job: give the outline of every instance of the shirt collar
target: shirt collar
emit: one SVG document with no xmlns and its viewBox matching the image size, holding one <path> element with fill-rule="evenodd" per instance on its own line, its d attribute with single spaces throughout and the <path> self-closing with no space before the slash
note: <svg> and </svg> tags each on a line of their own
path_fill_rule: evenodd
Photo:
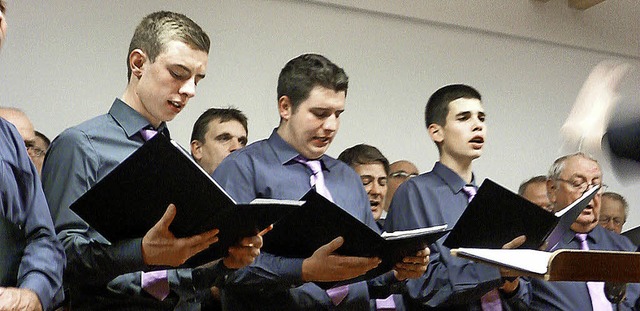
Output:
<svg viewBox="0 0 640 311">
<path fill-rule="evenodd" d="M 432 171 L 450 188 L 453 193 L 459 193 L 467 183 L 455 172 L 449 168 L 438 161 L 436 162 Z M 471 184 L 477 187 L 475 181 L 475 177 L 473 174 Z"/>
<path fill-rule="evenodd" d="M 148 120 L 135 110 L 120 99 L 116 97 L 109 111 L 109 113 L 114 119 L 124 130 L 128 138 L 130 138 L 140 132 L 140 130 L 151 126 Z M 156 130 L 164 133 L 168 138 L 168 130 L 165 122 L 162 122 Z"/>
<path fill-rule="evenodd" d="M 591 231 L 586 233 L 587 235 L 587 239 L 593 241 L 594 244 L 598 244 L 598 242 L 602 241 L 605 233 L 604 232 L 605 229 L 598 225 L 596 225 Z M 576 232 L 572 230 L 568 230 L 568 232 L 563 235 L 562 240 L 565 244 L 569 244 L 570 243 L 572 239 L 577 239 L 576 240 L 579 244 L 580 242 L 575 236 L 577 232 Z"/>
<path fill-rule="evenodd" d="M 278 134 L 277 128 L 272 131 L 272 133 L 268 139 L 268 143 L 272 148 L 279 162 L 283 165 L 290 163 L 296 163 L 295 158 L 302 155 L 297 151 Z M 331 158 L 325 155 L 324 155 L 317 159 L 321 162 L 323 170 L 329 171 L 331 167 L 335 164 L 333 161 L 330 161 Z"/>
</svg>

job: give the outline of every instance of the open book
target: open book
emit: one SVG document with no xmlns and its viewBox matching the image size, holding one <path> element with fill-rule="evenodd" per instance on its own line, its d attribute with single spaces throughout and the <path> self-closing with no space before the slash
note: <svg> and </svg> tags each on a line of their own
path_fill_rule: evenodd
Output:
<svg viewBox="0 0 640 311">
<path fill-rule="evenodd" d="M 373 277 L 391 270 L 396 263 L 406 256 L 413 255 L 419 250 L 423 249 L 448 232 L 446 225 L 402 232 L 397 231 L 390 234 L 381 235 L 341 208 L 312 189 L 300 200 L 305 202 L 302 206 L 279 220 L 271 231 L 263 237 L 264 243 L 262 250 L 276 255 L 293 258 L 308 258 L 321 246 L 341 235 L 344 239 L 344 243 L 336 252 L 342 255 L 365 257 L 378 257 L 383 261 L 377 268 L 369 272 L 363 279 Z"/>
<path fill-rule="evenodd" d="M 485 179 L 474 198 L 467 207 L 442 245 L 452 248 L 466 247 L 475 248 L 500 248 L 508 242 L 521 235 L 526 235 L 526 241 L 520 248 L 538 249 L 546 243 L 549 250 L 558 243 L 561 237 L 569 228 L 583 210 L 597 193 L 599 186 L 592 187 L 574 202 L 562 210 L 555 213 L 549 212 L 494 182 L 489 179 Z"/>
<path fill-rule="evenodd" d="M 490 249 L 460 248 L 451 250 L 452 255 L 510 270 L 508 276 L 531 276 L 550 281 L 601 281 L 621 283 L 631 283 L 640 282 L 640 270 L 638 266 L 640 259 L 640 253 L 632 252 L 584 250 L 575 250 L 563 249 L 552 252 L 524 249 Z"/>
<path fill-rule="evenodd" d="M 187 237 L 216 228 L 221 231 L 218 235 L 219 241 L 187 262 L 188 266 L 198 265 L 224 256 L 230 246 L 235 244 L 243 237 L 254 235 L 298 207 L 301 203 L 272 201 L 246 205 L 237 204 L 193 159 L 181 146 L 162 135 L 157 135 L 133 153 L 112 171 L 72 204 L 70 208 L 99 233 L 112 243 L 123 239 L 140 238 L 161 218 L 170 203 L 175 204 L 177 213 L 169 228 L 176 237 Z"/>
</svg>

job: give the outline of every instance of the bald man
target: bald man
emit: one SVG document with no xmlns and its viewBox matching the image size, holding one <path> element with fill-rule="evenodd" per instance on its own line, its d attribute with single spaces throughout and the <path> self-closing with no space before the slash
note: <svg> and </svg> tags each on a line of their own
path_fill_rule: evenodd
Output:
<svg viewBox="0 0 640 311">
<path fill-rule="evenodd" d="M 15 126 L 23 140 L 28 152 L 29 157 L 37 168 L 38 174 L 41 174 L 42 164 L 44 153 L 36 147 L 36 136 L 34 127 L 27 115 L 22 111 L 16 108 L 6 107 L 0 107 L 0 117 L 4 119 Z"/>
<path fill-rule="evenodd" d="M 387 177 L 387 186 L 386 199 L 384 203 L 383 210 L 383 214 L 381 218 L 386 218 L 386 214 L 387 212 L 393 196 L 396 190 L 403 182 L 412 177 L 419 175 L 419 172 L 415 164 L 409 161 L 405 160 L 401 160 L 393 162 L 389 166 L 389 174 Z"/>
</svg>

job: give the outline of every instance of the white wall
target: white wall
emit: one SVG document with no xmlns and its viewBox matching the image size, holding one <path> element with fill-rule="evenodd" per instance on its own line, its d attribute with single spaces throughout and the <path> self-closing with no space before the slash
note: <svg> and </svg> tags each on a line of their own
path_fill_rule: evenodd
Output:
<svg viewBox="0 0 640 311">
<path fill-rule="evenodd" d="M 342 127 L 328 154 L 336 156 L 345 148 L 363 142 L 378 146 L 391 161 L 403 158 L 416 162 L 422 171 L 429 170 L 437 158 L 437 151 L 428 137 L 423 122 L 424 104 L 433 91 L 448 83 L 465 83 L 476 87 L 483 95 L 488 118 L 489 138 L 485 154 L 474 164 L 478 178 L 489 177 L 513 190 L 527 177 L 544 173 L 559 153 L 558 130 L 590 69 L 601 60 L 614 57 L 639 65 L 637 54 L 624 52 L 614 54 L 602 49 L 569 46 L 566 42 L 552 43 L 555 38 L 530 39 L 497 31 L 478 30 L 389 13 L 378 13 L 360 8 L 354 9 L 318 2 L 245 0 L 225 1 L 159 1 L 121 0 L 116 1 L 22 0 L 9 2 L 9 36 L 0 58 L 0 104 L 21 107 L 29 114 L 37 128 L 52 136 L 70 126 L 107 111 L 114 97 L 120 96 L 126 83 L 126 52 L 134 27 L 144 15 L 156 10 L 167 9 L 186 13 L 210 33 L 212 42 L 207 78 L 199 84 L 198 94 L 170 125 L 173 138 L 187 145 L 192 124 L 200 113 L 210 106 L 237 106 L 249 116 L 250 142 L 266 137 L 277 124 L 276 91 L 277 75 L 286 61 L 304 52 L 317 52 L 325 55 L 345 69 L 351 80 L 346 111 L 342 118 Z M 638 185 L 621 186 L 609 172 L 605 173 L 606 182 L 628 197 L 633 207 L 640 207 L 640 195 L 636 190 Z M 623 90 L 637 98 L 640 75 L 636 70 L 626 81 Z M 632 210 L 628 227 L 640 224 L 640 209 Z M 551 27 L 562 33 L 566 27 L 565 22 L 549 21 Z M 444 16 L 464 16 L 462 5 L 459 13 L 454 6 Z M 480 25 L 485 15 L 474 16 Z M 532 6 L 528 1 L 519 1 L 525 6 Z M 597 41 L 602 38 L 598 35 L 590 39 Z"/>
</svg>

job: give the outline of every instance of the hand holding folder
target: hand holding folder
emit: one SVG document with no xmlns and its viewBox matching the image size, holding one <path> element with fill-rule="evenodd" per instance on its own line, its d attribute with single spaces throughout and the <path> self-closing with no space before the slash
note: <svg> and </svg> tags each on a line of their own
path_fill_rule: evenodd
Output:
<svg viewBox="0 0 640 311">
<path fill-rule="evenodd" d="M 203 240 L 194 243 L 195 249 L 177 257 L 186 257 L 201 249 L 203 245 L 210 242 L 213 229 L 218 229 L 217 242 L 211 245 L 188 260 L 185 266 L 196 266 L 226 256 L 230 247 L 237 244 L 245 237 L 253 236 L 296 208 L 298 202 L 283 202 L 279 201 L 259 202 L 255 204 L 237 204 L 192 158 L 181 146 L 162 135 L 156 135 L 136 151 L 71 205 L 71 209 L 100 234 L 112 243 L 124 240 L 144 237 L 151 229 L 159 225 L 154 234 L 163 235 L 167 238 L 193 238 Z M 168 216 L 169 220 L 157 223 Z M 174 206 L 167 209 L 170 204 Z"/>
</svg>

